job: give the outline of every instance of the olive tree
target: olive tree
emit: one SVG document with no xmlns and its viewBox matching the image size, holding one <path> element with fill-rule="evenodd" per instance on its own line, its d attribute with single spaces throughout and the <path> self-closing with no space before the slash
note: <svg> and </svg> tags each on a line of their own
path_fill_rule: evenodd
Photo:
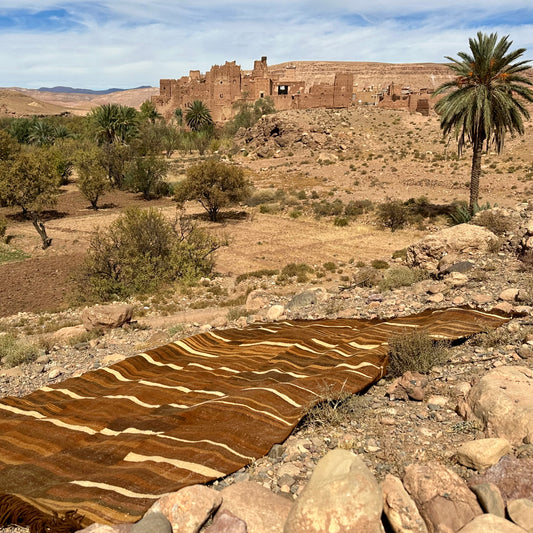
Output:
<svg viewBox="0 0 533 533">
<path fill-rule="evenodd" d="M 244 171 L 239 167 L 211 159 L 188 168 L 186 174 L 186 179 L 178 185 L 175 197 L 178 202 L 189 200 L 197 200 L 207 212 L 211 221 L 217 222 L 220 209 L 240 201 L 244 201 L 250 195 L 250 186 L 244 175 Z"/>
<path fill-rule="evenodd" d="M 40 148 L 29 151 L 21 151 L 13 159 L 0 161 L 0 204 L 20 207 L 25 218 L 31 220 L 42 241 L 42 246 L 45 250 L 51 245 L 52 239 L 48 237 L 42 218 L 43 211 L 56 205 L 59 192 L 60 177 L 56 166 L 47 149 Z"/>
</svg>

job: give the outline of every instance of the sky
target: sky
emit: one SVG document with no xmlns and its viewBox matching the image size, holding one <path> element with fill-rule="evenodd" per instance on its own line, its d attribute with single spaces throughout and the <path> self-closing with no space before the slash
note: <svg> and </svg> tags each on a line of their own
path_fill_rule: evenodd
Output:
<svg viewBox="0 0 533 533">
<path fill-rule="evenodd" d="M 371 61 L 395 63 L 446 62 L 445 56 L 456 57 L 458 51 L 468 51 L 468 39 L 479 31 L 509 35 L 513 43 L 512 49 L 526 48 L 524 59 L 533 59 L 533 0 L 366 0 L 152 0 L 0 0 L 0 87 L 40 88 L 61 85 L 88 89 L 131 88 L 143 85 L 159 86 L 159 78 L 178 78 L 197 68 L 205 73 L 213 65 L 235 60 L 244 69 L 252 69 L 254 60 L 267 55 L 269 64 L 300 60 Z"/>
</svg>

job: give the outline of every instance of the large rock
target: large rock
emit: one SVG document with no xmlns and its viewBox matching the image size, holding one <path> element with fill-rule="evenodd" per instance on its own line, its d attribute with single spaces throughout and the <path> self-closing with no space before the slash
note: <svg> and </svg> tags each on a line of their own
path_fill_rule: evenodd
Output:
<svg viewBox="0 0 533 533">
<path fill-rule="evenodd" d="M 425 464 L 412 464 L 407 467 L 403 481 L 404 486 L 415 502 L 428 528 L 429 533 L 454 533 L 482 513 L 481 509 L 474 494 L 460 477 L 452 471 L 437 463 L 427 463 Z"/>
<path fill-rule="evenodd" d="M 533 532 L 533 501 L 528 499 L 519 499 L 508 502 L 507 509 L 510 519 L 515 523 L 529 532 Z"/>
<path fill-rule="evenodd" d="M 263 290 L 258 289 L 250 292 L 246 300 L 246 311 L 252 312 L 253 311 L 257 311 L 268 306 L 270 302 L 271 295 Z"/>
<path fill-rule="evenodd" d="M 221 491 L 223 502 L 217 514 L 228 511 L 245 522 L 247 526 L 248 533 L 281 533 L 286 519 L 293 502 L 288 499 L 273 493 L 261 485 L 254 482 L 244 481 L 229 486 Z"/>
<path fill-rule="evenodd" d="M 500 491 L 497 486 L 492 483 L 482 483 L 480 484 L 470 486 L 471 490 L 475 493 L 480 504 L 484 512 L 505 518 L 505 505 Z"/>
<path fill-rule="evenodd" d="M 527 367 L 519 366 L 502 366 L 487 373 L 471 390 L 468 396 L 466 414 L 467 418 L 473 418 L 481 421 L 486 430 L 487 436 L 504 438 L 514 445 L 533 442 L 533 371 Z"/>
<path fill-rule="evenodd" d="M 167 518 L 161 512 L 152 512 L 154 513 L 147 514 L 131 528 L 131 533 L 173 533 L 171 525 Z"/>
<path fill-rule="evenodd" d="M 449 254 L 453 254 L 457 257 L 467 258 L 472 254 L 481 254 L 485 253 L 489 250 L 491 243 L 498 240 L 495 234 L 483 227 L 469 224 L 460 224 L 442 230 L 434 234 L 430 234 L 421 240 L 408 247 L 406 261 L 411 266 L 419 266 L 433 271 L 437 271 L 439 263 L 443 256 Z"/>
<path fill-rule="evenodd" d="M 333 532 L 356 533 L 377 533 L 381 531 L 382 494 L 374 477 L 361 458 L 346 450 L 334 449 L 319 461 L 307 485 L 292 509 L 285 524 L 284 533 L 314 533 Z"/>
<path fill-rule="evenodd" d="M 496 438 L 491 438 L 487 439 L 480 439 L 466 442 L 460 445 L 456 453 L 457 460 L 463 465 L 476 470 L 484 470 L 495 464 L 505 455 L 511 452 L 511 447 L 509 443 L 506 439 Z"/>
<path fill-rule="evenodd" d="M 383 498 L 383 510 L 394 533 L 427 533 L 427 528 L 414 502 L 405 489 L 400 479 L 392 475 L 388 474 L 385 479 L 382 486 Z"/>
<path fill-rule="evenodd" d="M 222 502 L 222 497 L 220 493 L 203 485 L 193 485 L 184 488 L 176 492 L 167 494 L 154 503 L 145 516 L 151 513 L 162 513 L 172 525 L 172 531 L 183 533 L 197 533 L 201 527 L 214 513 L 220 506 Z"/>
<path fill-rule="evenodd" d="M 458 533 L 525 533 L 526 530 L 501 517 L 489 514 L 484 514 L 479 516 L 478 516 L 464 527 L 460 529 Z"/>
<path fill-rule="evenodd" d="M 210 526 L 208 526 L 202 533 L 246 533 L 248 532 L 246 523 L 242 520 L 228 511 L 223 511 L 216 514 Z"/>
<path fill-rule="evenodd" d="M 116 328 L 121 326 L 125 323 L 131 321 L 133 314 L 133 306 L 128 304 L 111 304 L 107 305 L 97 305 L 83 310 L 81 314 L 81 319 L 87 331 L 90 331 L 96 329 L 103 329 Z"/>
<path fill-rule="evenodd" d="M 68 344 L 71 340 L 81 336 L 88 333 L 86 328 L 82 323 L 80 325 L 65 327 L 58 330 L 54 332 L 51 336 L 52 342 L 59 344 Z"/>
<path fill-rule="evenodd" d="M 482 483 L 492 483 L 497 486 L 500 491 L 502 497 L 505 502 L 515 499 L 527 498 L 533 501 L 533 458 L 527 458 L 519 459 L 509 455 L 502 458 L 498 463 L 487 470 L 484 474 L 473 476 L 469 479 L 469 485 L 474 485 Z"/>
</svg>

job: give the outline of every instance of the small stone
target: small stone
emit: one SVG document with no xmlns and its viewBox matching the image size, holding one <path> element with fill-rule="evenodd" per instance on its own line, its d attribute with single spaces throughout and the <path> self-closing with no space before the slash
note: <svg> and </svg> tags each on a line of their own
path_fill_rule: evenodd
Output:
<svg viewBox="0 0 533 533">
<path fill-rule="evenodd" d="M 506 439 L 498 438 L 488 438 L 475 440 L 461 444 L 456 453 L 457 460 L 463 465 L 476 470 L 484 470 L 495 464 L 505 455 L 511 452 L 511 447 L 509 443 Z"/>
<path fill-rule="evenodd" d="M 441 293 L 436 293 L 438 294 L 433 294 L 427 298 L 427 301 L 433 303 L 439 303 L 443 301 L 444 299 L 444 295 Z"/>
<path fill-rule="evenodd" d="M 516 301 L 519 293 L 519 289 L 515 288 L 510 288 L 503 290 L 499 295 L 499 299 L 509 302 L 513 302 Z"/>
<path fill-rule="evenodd" d="M 509 501 L 507 505 L 507 511 L 510 518 L 513 522 L 524 529 L 529 532 L 533 532 L 533 501 L 523 498 Z"/>
<path fill-rule="evenodd" d="M 510 314 L 513 310 L 513 306 L 511 303 L 507 302 L 503 301 L 505 302 L 500 302 L 494 306 L 494 309 L 499 310 L 507 314 Z"/>
<path fill-rule="evenodd" d="M 492 295 L 479 293 L 473 295 L 473 300 L 476 304 L 481 305 L 486 304 L 492 301 L 493 299 Z"/>
<path fill-rule="evenodd" d="M 516 351 L 519 356 L 523 359 L 528 359 L 533 358 L 533 346 L 532 346 L 528 344 L 522 344 Z"/>
<path fill-rule="evenodd" d="M 470 487 L 473 492 L 475 493 L 483 511 L 500 517 L 505 518 L 505 505 L 499 489 L 494 483 L 481 483 Z"/>
<path fill-rule="evenodd" d="M 457 306 L 459 305 L 463 305 L 465 303 L 465 299 L 461 296 L 458 296 L 454 298 L 453 297 L 452 304 Z"/>
<path fill-rule="evenodd" d="M 61 375 L 65 372 L 65 369 L 61 367 L 55 367 L 49 372 L 48 377 L 51 380 L 55 379 Z"/>
<path fill-rule="evenodd" d="M 117 353 L 112 353 L 114 354 L 109 354 L 105 356 L 101 359 L 101 362 L 102 366 L 108 366 L 119 362 L 124 360 L 127 357 L 123 354 Z"/>
<path fill-rule="evenodd" d="M 280 319 L 283 316 L 285 309 L 283 305 L 275 305 L 271 307 L 270 307 L 268 311 L 267 312 L 267 319 L 273 321 Z"/>
</svg>

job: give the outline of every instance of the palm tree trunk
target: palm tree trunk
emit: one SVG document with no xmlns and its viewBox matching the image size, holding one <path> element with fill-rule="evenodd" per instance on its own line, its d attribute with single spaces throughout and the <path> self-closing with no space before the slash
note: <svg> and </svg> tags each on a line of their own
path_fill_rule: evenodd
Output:
<svg viewBox="0 0 533 533">
<path fill-rule="evenodd" d="M 475 140 L 473 148 L 473 152 L 471 172 L 470 193 L 469 209 L 472 216 L 479 200 L 479 189 L 481 170 L 481 163 L 483 140 Z"/>
</svg>

